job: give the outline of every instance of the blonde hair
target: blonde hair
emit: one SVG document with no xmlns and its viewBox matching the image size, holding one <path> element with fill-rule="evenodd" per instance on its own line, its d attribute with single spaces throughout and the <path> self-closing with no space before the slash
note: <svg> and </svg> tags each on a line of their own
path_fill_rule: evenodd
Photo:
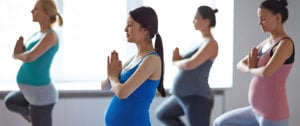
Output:
<svg viewBox="0 0 300 126">
<path fill-rule="evenodd" d="M 49 14 L 50 16 L 50 21 L 52 24 L 56 22 L 57 20 L 56 16 L 58 16 L 58 22 L 59 26 L 62 26 L 63 25 L 63 21 L 62 16 L 58 13 L 56 5 L 54 1 L 52 0 L 37 0 L 40 2 L 41 6 L 45 12 Z"/>
</svg>

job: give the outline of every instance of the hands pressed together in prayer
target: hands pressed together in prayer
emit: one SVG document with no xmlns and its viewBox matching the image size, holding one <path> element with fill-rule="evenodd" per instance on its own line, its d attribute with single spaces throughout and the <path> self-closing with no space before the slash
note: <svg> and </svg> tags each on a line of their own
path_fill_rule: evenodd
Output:
<svg viewBox="0 0 300 126">
<path fill-rule="evenodd" d="M 248 65 L 249 69 L 253 68 L 257 68 L 258 60 L 259 56 L 258 55 L 258 49 L 256 48 L 252 48 L 248 55 Z"/>
<path fill-rule="evenodd" d="M 176 47 L 173 52 L 173 56 L 172 61 L 175 62 L 173 61 L 177 61 L 183 58 L 180 56 L 179 49 L 180 48 Z"/>
<path fill-rule="evenodd" d="M 120 59 L 119 61 L 118 53 L 114 50 L 115 51 L 111 52 L 111 56 L 108 56 L 107 61 L 107 74 L 109 79 L 118 78 L 119 78 L 120 73 L 122 68 L 122 63 Z"/>
<path fill-rule="evenodd" d="M 25 47 L 23 43 L 23 38 L 24 37 L 20 36 L 15 45 L 14 51 L 13 54 L 13 58 L 16 54 L 17 55 L 24 52 L 25 51 Z"/>
</svg>

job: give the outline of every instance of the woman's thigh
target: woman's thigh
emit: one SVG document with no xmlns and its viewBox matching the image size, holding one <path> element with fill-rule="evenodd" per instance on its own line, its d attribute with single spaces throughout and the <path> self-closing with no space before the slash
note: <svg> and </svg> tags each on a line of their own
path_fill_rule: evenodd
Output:
<svg viewBox="0 0 300 126">
<path fill-rule="evenodd" d="M 171 95 L 173 96 L 169 96 L 169 98 L 162 103 L 156 110 L 156 115 L 160 118 L 174 116 L 174 117 L 178 117 L 184 114 L 183 110 L 179 104 L 175 96 Z"/>
<path fill-rule="evenodd" d="M 214 120 L 214 126 L 259 126 L 259 124 L 257 120 L 256 116 L 252 110 L 253 109 L 249 106 L 250 107 L 246 107 L 235 109 L 231 111 L 225 113 L 218 117 Z"/>
</svg>

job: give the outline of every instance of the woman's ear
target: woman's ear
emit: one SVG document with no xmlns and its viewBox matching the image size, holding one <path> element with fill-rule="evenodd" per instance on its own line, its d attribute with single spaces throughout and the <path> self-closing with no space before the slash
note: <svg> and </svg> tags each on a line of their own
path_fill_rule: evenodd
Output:
<svg viewBox="0 0 300 126">
<path fill-rule="evenodd" d="M 146 34 L 150 34 L 150 30 L 146 28 L 142 28 L 143 32 Z"/>
<path fill-rule="evenodd" d="M 279 13 L 275 15 L 276 17 L 276 21 L 280 23 L 282 22 L 282 17 L 280 13 Z"/>
<path fill-rule="evenodd" d="M 210 19 L 206 18 L 208 19 L 205 19 L 205 22 L 208 27 L 210 27 Z"/>
</svg>

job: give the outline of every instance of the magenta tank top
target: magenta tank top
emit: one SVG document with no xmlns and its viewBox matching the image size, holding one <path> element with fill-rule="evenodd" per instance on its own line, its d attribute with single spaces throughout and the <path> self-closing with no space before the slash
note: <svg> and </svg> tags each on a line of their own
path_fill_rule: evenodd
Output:
<svg viewBox="0 0 300 126">
<path fill-rule="evenodd" d="M 248 96 L 250 105 L 253 107 L 254 111 L 258 113 L 264 117 L 271 120 L 280 120 L 284 119 L 289 118 L 290 113 L 289 111 L 289 107 L 286 92 L 286 80 L 290 72 L 293 65 L 293 61 L 292 63 L 284 64 L 274 73 L 270 76 L 266 77 L 253 76 L 252 81 L 251 79 L 250 86 Z M 266 65 L 270 59 L 272 54 L 272 49 L 277 45 L 275 45 L 259 57 L 258 66 L 259 67 L 261 67 Z M 292 60 L 294 57 L 294 49 L 293 51 Z"/>
</svg>

